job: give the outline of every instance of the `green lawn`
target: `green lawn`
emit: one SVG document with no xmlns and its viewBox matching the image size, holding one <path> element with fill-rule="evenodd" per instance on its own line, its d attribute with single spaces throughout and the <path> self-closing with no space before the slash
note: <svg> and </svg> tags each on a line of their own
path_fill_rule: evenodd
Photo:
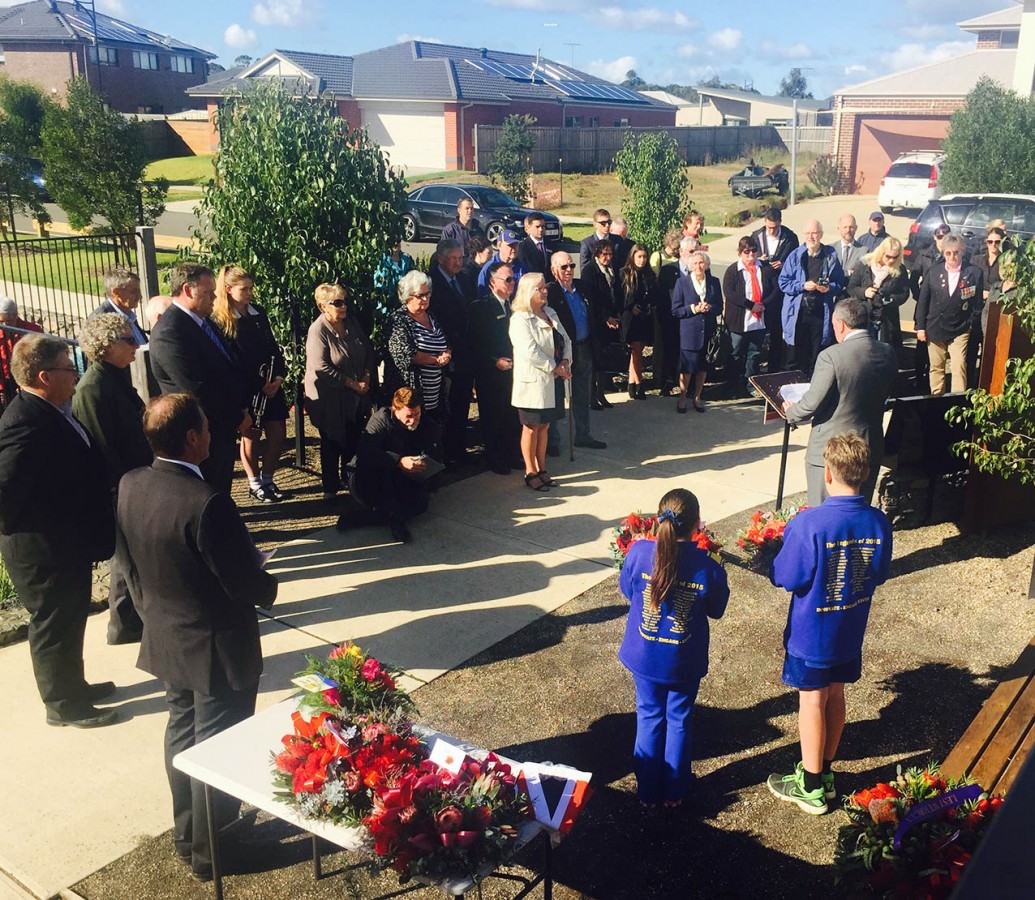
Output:
<svg viewBox="0 0 1035 900">
<path fill-rule="evenodd" d="M 145 180 L 152 180 L 162 177 L 166 178 L 171 185 L 185 185 L 202 186 L 214 177 L 213 156 L 209 155 L 196 156 L 174 157 L 154 161 L 147 166 L 144 173 Z"/>
</svg>

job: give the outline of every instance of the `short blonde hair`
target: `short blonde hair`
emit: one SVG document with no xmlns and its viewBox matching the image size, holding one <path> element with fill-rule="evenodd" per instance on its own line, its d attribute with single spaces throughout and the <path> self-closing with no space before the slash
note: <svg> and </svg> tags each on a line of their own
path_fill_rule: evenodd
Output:
<svg viewBox="0 0 1035 900">
<path fill-rule="evenodd" d="M 538 288 L 545 280 L 541 273 L 526 273 L 519 281 L 515 296 L 511 303 L 511 311 L 527 313 L 532 311 L 531 301 Z"/>
<path fill-rule="evenodd" d="M 319 308 L 328 302 L 335 299 L 346 299 L 346 291 L 343 285 L 335 283 L 322 283 L 316 287 L 314 294 L 315 302 Z"/>
<path fill-rule="evenodd" d="M 896 277 L 901 270 L 903 261 L 901 241 L 889 235 L 877 245 L 873 252 L 864 258 L 867 263 L 878 265 L 882 263 L 884 256 L 890 252 L 897 252 L 898 256 L 893 265 L 889 265 L 889 269 Z"/>
<path fill-rule="evenodd" d="M 824 449 L 824 461 L 836 480 L 858 491 L 869 475 L 871 463 L 869 445 L 854 431 L 830 437 Z"/>
</svg>

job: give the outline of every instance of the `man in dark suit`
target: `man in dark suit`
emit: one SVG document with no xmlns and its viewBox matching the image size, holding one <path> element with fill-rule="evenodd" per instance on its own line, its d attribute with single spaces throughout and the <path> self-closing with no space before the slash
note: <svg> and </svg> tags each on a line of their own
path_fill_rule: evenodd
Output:
<svg viewBox="0 0 1035 900">
<path fill-rule="evenodd" d="M 49 336 L 30 334 L 21 339 L 12 351 L 12 370 L 21 390 L 0 420 L 0 550 L 19 599 L 30 614 L 28 642 L 39 693 L 45 705 L 48 724 L 92 727 L 110 724 L 118 719 L 115 710 L 98 710 L 92 704 L 115 691 L 112 682 L 90 685 L 84 678 L 83 643 L 91 593 L 91 563 L 112 557 L 115 545 L 114 518 L 105 460 L 96 443 L 69 410 L 78 375 L 65 343 Z"/>
<path fill-rule="evenodd" d="M 524 221 L 525 237 L 519 244 L 517 253 L 518 261 L 525 273 L 536 272 L 543 275 L 548 283 L 554 281 L 554 276 L 551 270 L 550 261 L 551 253 L 544 240 L 545 224 L 545 219 L 542 213 L 534 212 L 526 216 Z"/>
<path fill-rule="evenodd" d="M 196 396 L 207 416 L 211 433 L 211 450 L 202 468 L 205 479 L 213 486 L 229 495 L 237 453 L 237 436 L 251 429 L 252 421 L 247 411 L 250 399 L 248 385 L 232 360 L 231 353 L 215 326 L 208 319 L 213 307 L 215 282 L 212 270 L 194 263 L 179 263 L 173 270 L 170 280 L 173 303 L 152 331 L 150 346 L 152 367 L 163 394 L 183 392 Z"/>
<path fill-rule="evenodd" d="M 840 263 L 844 274 L 844 283 L 842 294 L 846 289 L 852 274 L 857 266 L 861 264 L 863 257 L 867 252 L 863 245 L 856 240 L 857 223 L 855 217 L 850 214 L 845 214 L 839 220 L 838 225 L 839 239 L 834 245 L 835 252 Z"/>
<path fill-rule="evenodd" d="M 625 267 L 630 253 L 635 243 L 628 235 L 628 225 L 625 219 L 621 217 L 615 217 L 612 223 L 610 239 L 614 247 L 614 255 L 613 264 L 616 270 L 620 271 Z"/>
<path fill-rule="evenodd" d="M 153 465 L 126 473 L 119 486 L 118 519 L 127 540 L 134 583 L 144 630 L 137 666 L 164 681 L 169 717 L 165 738 L 165 760 L 173 801 L 175 849 L 201 880 L 210 879 L 212 866 L 203 786 L 172 767 L 173 756 L 253 715 L 262 661 L 256 607 L 271 608 L 277 593 L 277 581 L 262 569 L 262 560 L 229 496 L 204 480 L 200 467 L 209 452 L 210 434 L 207 420 L 196 398 L 179 392 L 152 399 L 144 414 L 144 430 L 155 456 Z M 223 825 L 235 815 L 236 802 L 219 794 L 216 824 Z"/>
<path fill-rule="evenodd" d="M 463 251 L 458 242 L 444 239 L 437 245 L 435 257 L 436 263 L 431 270 L 432 294 L 428 310 L 445 332 L 452 354 L 449 370 L 450 386 L 448 400 L 448 411 L 443 438 L 443 447 L 446 464 L 462 462 L 466 456 L 467 442 L 467 428 L 474 381 L 474 355 L 469 332 L 469 320 L 470 306 L 475 298 L 474 288 L 462 277 Z"/>
<path fill-rule="evenodd" d="M 927 343 L 929 359 L 929 376 L 931 395 L 938 396 L 944 394 L 946 361 L 950 363 L 952 392 L 963 392 L 967 386 L 967 351 L 974 308 L 980 308 L 983 294 L 983 277 L 980 269 L 964 262 L 965 245 L 962 238 L 951 234 L 944 237 L 941 248 L 944 261 L 930 266 L 923 280 L 915 313 L 916 339 Z"/>
<path fill-rule="evenodd" d="M 871 334 L 869 304 L 850 296 L 836 303 L 832 318 L 836 343 L 820 352 L 808 390 L 798 403 L 784 403 L 785 418 L 794 425 L 811 419 L 812 426 L 806 453 L 806 470 L 809 506 L 817 506 L 828 496 L 824 476 L 823 452 L 828 440 L 835 435 L 854 432 L 867 441 L 870 449 L 871 471 L 860 492 L 868 501 L 872 496 L 883 455 L 883 412 L 897 373 L 897 361 L 894 348 L 875 340 Z"/>
<path fill-rule="evenodd" d="M 612 222 L 610 214 L 606 209 L 601 208 L 596 210 L 593 216 L 594 233 L 583 239 L 580 243 L 580 252 L 579 265 L 580 271 L 584 271 L 594 257 L 594 251 L 598 243 L 603 240 L 610 240 L 610 233 Z M 618 271 L 619 267 L 613 261 L 614 270 Z"/>
<path fill-rule="evenodd" d="M 765 213 L 763 226 L 751 234 L 759 248 L 758 262 L 765 264 L 778 278 L 781 269 L 791 252 L 799 246 L 798 236 L 790 229 L 782 225 L 782 214 L 779 209 L 771 208 Z M 782 371 L 785 365 L 786 352 L 781 319 L 784 299 L 782 291 L 780 301 L 767 307 L 765 313 L 765 324 L 769 336 L 768 371 L 772 373 Z"/>
<path fill-rule="evenodd" d="M 479 416 L 487 463 L 496 474 L 509 474 L 513 464 L 519 457 L 520 423 L 511 401 L 512 387 L 513 350 L 509 335 L 510 304 L 515 288 L 513 269 L 505 263 L 497 263 L 489 268 L 489 295 L 471 306 L 471 335 L 476 358 L 476 372 Z"/>
<path fill-rule="evenodd" d="M 116 267 L 105 273 L 104 280 L 107 299 L 91 313 L 91 317 L 105 313 L 117 313 L 129 322 L 133 335 L 139 346 L 147 345 L 148 339 L 138 321 L 137 312 L 141 299 L 140 279 L 134 272 L 122 267 Z"/>
<path fill-rule="evenodd" d="M 548 288 L 547 303 L 557 314 L 572 343 L 571 388 L 570 402 L 574 424 L 574 446 L 605 450 L 608 444 L 593 437 L 590 430 L 590 403 L 593 373 L 593 343 L 596 339 L 595 320 L 598 316 L 591 306 L 581 282 L 574 278 L 574 264 L 568 253 L 559 250 L 552 255 L 551 264 L 556 279 Z M 550 422 L 547 446 L 559 449 L 559 430 L 556 422 Z"/>
</svg>

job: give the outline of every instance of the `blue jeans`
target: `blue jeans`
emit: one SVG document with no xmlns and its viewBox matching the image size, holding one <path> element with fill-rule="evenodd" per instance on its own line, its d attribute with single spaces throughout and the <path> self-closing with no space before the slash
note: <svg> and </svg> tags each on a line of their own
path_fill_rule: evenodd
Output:
<svg viewBox="0 0 1035 900">
<path fill-rule="evenodd" d="M 740 334 L 730 332 L 732 355 L 736 361 L 742 382 L 748 378 L 759 374 L 761 359 L 761 354 L 766 334 L 764 328 Z"/>
<path fill-rule="evenodd" d="M 637 728 L 634 752 L 634 771 L 636 775 L 638 798 L 645 803 L 655 803 L 663 801 L 679 801 L 687 798 L 691 774 L 692 750 L 692 712 L 699 686 L 699 678 L 683 685 L 663 685 L 634 675 L 637 710 Z"/>
</svg>

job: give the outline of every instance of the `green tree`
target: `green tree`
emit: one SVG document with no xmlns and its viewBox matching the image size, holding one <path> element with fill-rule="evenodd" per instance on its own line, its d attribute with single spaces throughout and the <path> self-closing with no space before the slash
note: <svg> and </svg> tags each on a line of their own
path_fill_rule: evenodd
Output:
<svg viewBox="0 0 1035 900">
<path fill-rule="evenodd" d="M 536 124 L 536 118 L 530 115 L 509 115 L 504 121 L 492 164 L 489 168 L 488 173 L 493 183 L 501 187 L 521 203 L 527 203 L 531 200 L 530 175 L 530 155 L 535 148 L 536 140 L 529 130 Z"/>
<path fill-rule="evenodd" d="M 56 202 L 66 213 L 73 228 L 130 232 L 136 224 L 154 225 L 164 210 L 168 182 L 164 179 L 142 184 L 143 171 L 148 161 L 141 125 L 106 107 L 98 93 L 82 77 L 68 81 L 67 106 L 53 104 L 48 107 L 42 130 L 42 154 L 48 189 Z M 93 225 L 97 218 L 104 219 L 105 225 Z"/>
<path fill-rule="evenodd" d="M 666 231 L 680 223 L 691 208 L 688 195 L 689 181 L 675 141 L 665 132 L 626 134 L 624 146 L 615 156 L 615 170 L 620 182 L 629 194 L 628 202 L 622 204 L 631 236 L 652 250 L 660 248 Z"/>
<path fill-rule="evenodd" d="M 988 192 L 1035 193 L 1035 145 L 1031 138 L 1035 124 L 1035 102 L 1029 97 L 1023 98 L 987 77 L 982 77 L 966 99 L 964 106 L 952 115 L 947 136 L 941 145 L 946 157 L 941 167 L 942 184 L 947 192 L 983 193 Z"/>
<path fill-rule="evenodd" d="M 220 144 L 214 162 L 216 178 L 205 187 L 196 232 L 203 260 L 213 266 L 236 262 L 254 277 L 257 296 L 267 311 L 297 379 L 302 367 L 304 330 L 314 318 L 313 290 L 321 282 L 340 282 L 349 288 L 351 309 L 377 341 L 383 333 L 384 315 L 398 303 L 382 304 L 373 277 L 389 245 L 401 235 L 401 215 L 405 202 L 405 182 L 363 130 L 354 130 L 338 115 L 334 102 L 304 93 L 300 95 L 272 80 L 243 95 L 229 96 L 217 116 Z"/>
<path fill-rule="evenodd" d="M 48 223 L 52 219 L 43 205 L 41 193 L 31 178 L 32 160 L 40 155 L 40 134 L 49 101 L 37 86 L 28 82 L 20 82 L 0 77 L 0 183 L 6 185 L 11 205 L 15 209 L 31 216 L 41 223 Z M 10 210 L 5 209 L 3 213 L 4 218 Z"/>
<path fill-rule="evenodd" d="M 812 99 L 813 95 L 808 89 L 807 81 L 800 67 L 791 68 L 787 76 L 781 80 L 778 96 L 785 97 L 803 99 Z"/>
<path fill-rule="evenodd" d="M 234 58 L 233 64 L 236 68 L 241 66 L 245 67 L 250 66 L 254 59 L 249 55 L 245 54 L 241 54 Z"/>
<path fill-rule="evenodd" d="M 648 89 L 648 84 L 637 73 L 633 68 L 626 72 L 625 79 L 621 82 L 621 86 L 634 90 L 641 90 Z"/>
</svg>

